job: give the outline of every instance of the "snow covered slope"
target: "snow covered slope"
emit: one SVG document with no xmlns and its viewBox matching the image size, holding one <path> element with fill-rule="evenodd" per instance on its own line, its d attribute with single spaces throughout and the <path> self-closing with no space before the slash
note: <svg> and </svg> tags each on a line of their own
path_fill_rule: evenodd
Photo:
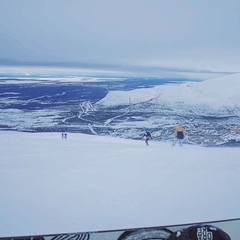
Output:
<svg viewBox="0 0 240 240">
<path fill-rule="evenodd" d="M 145 146 L 144 140 L 138 141 L 107 137 L 68 133 L 68 139 L 62 139 L 61 133 L 35 133 L 1 132 L 0 144 L 1 148 L 0 167 L 0 187 L 1 191 L 0 204 L 0 236 L 11 236 L 58 233 L 65 232 L 78 232 L 167 225 L 235 218 L 240 216 L 239 204 L 240 200 L 239 184 L 240 180 L 240 148 L 210 148 L 188 145 L 171 147 L 169 143 L 158 142 L 153 139 L 149 146 Z"/>
<path fill-rule="evenodd" d="M 102 105 L 106 107 L 121 105 L 125 105 L 134 104 L 145 102 L 154 99 L 157 101 L 155 102 L 170 104 L 177 104 L 181 103 L 187 106 L 209 106 L 212 108 L 221 108 L 225 107 L 230 108 L 240 107 L 240 73 L 236 73 L 238 74 L 233 74 L 206 80 L 202 82 L 186 83 L 175 85 L 162 85 L 151 88 L 138 89 L 129 91 L 113 91 L 108 93 L 104 98 L 100 100 L 97 104 Z"/>
</svg>

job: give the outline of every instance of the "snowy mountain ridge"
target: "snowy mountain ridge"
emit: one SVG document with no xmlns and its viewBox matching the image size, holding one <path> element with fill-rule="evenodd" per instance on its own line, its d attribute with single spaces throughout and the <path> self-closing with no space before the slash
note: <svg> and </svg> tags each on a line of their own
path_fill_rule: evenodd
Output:
<svg viewBox="0 0 240 240">
<path fill-rule="evenodd" d="M 212 108 L 231 108 L 240 107 L 240 73 L 237 73 L 210 79 L 200 82 L 185 83 L 174 85 L 170 84 L 162 85 L 150 88 L 137 89 L 128 91 L 112 91 L 108 93 L 105 97 L 95 104 L 100 105 L 106 107 L 114 107 L 120 105 L 124 105 L 135 104 L 144 102 L 155 99 L 153 102 L 161 104 L 163 103 L 168 104 L 179 104 L 189 106 L 209 106 Z"/>
</svg>

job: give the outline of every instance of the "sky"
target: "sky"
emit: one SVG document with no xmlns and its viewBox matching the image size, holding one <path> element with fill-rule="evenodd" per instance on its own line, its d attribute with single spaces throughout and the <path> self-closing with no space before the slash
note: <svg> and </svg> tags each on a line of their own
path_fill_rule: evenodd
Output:
<svg viewBox="0 0 240 240">
<path fill-rule="evenodd" d="M 108 230 L 130 228 L 159 226 L 239 218 L 240 214 L 239 206 L 240 198 L 239 184 L 240 176 L 239 148 L 216 148 L 195 146 L 184 143 L 181 148 L 178 144 L 172 148 L 170 142 L 157 142 L 152 139 L 146 147 L 144 139 L 138 140 L 121 139 L 107 136 L 87 135 L 75 133 L 68 133 L 67 139 L 62 139 L 61 134 L 52 132 L 36 133 L 1 131 L 0 146 L 1 146 L 0 159 L 0 237 L 15 236 Z M 237 240 L 239 236 L 238 227 L 231 239 Z"/>
<path fill-rule="evenodd" d="M 178 0 L 91 0 L 36 0 L 32 1 L 24 0 L 0 0 L 0 44 L 1 48 L 0 59 L 10 59 L 34 62 L 78 62 L 94 64 L 108 64 L 128 66 L 172 67 L 174 68 L 219 71 L 240 71 L 240 30 L 240 2 L 236 0 L 214 0 L 210 1 Z"/>
</svg>

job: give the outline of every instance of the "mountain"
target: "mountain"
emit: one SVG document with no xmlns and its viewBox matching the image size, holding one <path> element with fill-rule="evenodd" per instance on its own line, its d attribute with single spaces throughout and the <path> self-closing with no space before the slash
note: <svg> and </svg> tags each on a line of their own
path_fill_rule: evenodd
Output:
<svg viewBox="0 0 240 240">
<path fill-rule="evenodd" d="M 157 87 L 139 89 L 128 91 L 112 91 L 107 94 L 104 98 L 97 102 L 97 104 L 107 107 L 112 107 L 120 105 L 124 105 L 135 104 L 143 103 L 147 101 L 154 100 L 154 102 L 157 106 L 157 103 L 162 104 L 162 103 L 179 105 L 180 104 L 184 107 L 192 106 L 216 108 L 227 108 L 232 110 L 240 107 L 240 73 L 215 78 L 199 82 L 183 83 L 175 85 L 170 84 L 155 86 Z"/>
<path fill-rule="evenodd" d="M 119 118 L 116 115 L 111 123 L 111 127 L 115 129 L 113 135 L 128 138 L 139 138 L 140 132 L 147 128 L 153 132 L 156 139 L 160 141 L 171 141 L 175 127 L 179 122 L 183 122 L 188 133 L 188 142 L 194 144 L 199 144 L 207 146 L 214 146 L 236 141 L 236 136 L 234 129 L 240 128 L 240 122 L 239 118 L 240 114 L 240 73 L 210 79 L 200 82 L 190 82 L 184 83 L 159 85 L 151 88 L 145 88 L 126 91 L 112 91 L 94 105 L 97 111 L 113 111 L 118 112 Z M 128 129 L 123 131 L 123 123 Z M 132 131 L 134 127 L 136 131 Z"/>
<path fill-rule="evenodd" d="M 186 143 L 208 146 L 219 146 L 228 145 L 239 146 L 238 136 L 235 130 L 240 128 L 240 104 L 239 86 L 240 73 L 209 79 L 201 82 L 192 80 L 181 79 L 178 81 L 174 79 L 140 78 L 127 78 L 115 79 L 90 77 L 86 78 L 73 77 L 69 78 L 69 74 L 49 78 L 49 75 L 29 75 L 22 79 L 15 76 L 7 76 L 0 80 L 1 85 L 0 92 L 0 106 L 1 110 L 0 121 L 0 130 L 32 131 L 36 132 L 59 131 L 76 132 L 106 136 L 111 136 L 128 139 L 140 139 L 143 133 L 147 129 L 151 131 L 155 141 L 172 141 L 175 129 L 179 122 L 182 122 L 187 132 Z"/>
</svg>

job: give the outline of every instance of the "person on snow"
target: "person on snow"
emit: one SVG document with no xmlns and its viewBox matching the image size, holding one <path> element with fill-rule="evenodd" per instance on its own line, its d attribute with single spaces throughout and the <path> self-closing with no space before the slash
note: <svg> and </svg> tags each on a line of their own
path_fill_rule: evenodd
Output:
<svg viewBox="0 0 240 240">
<path fill-rule="evenodd" d="M 176 129 L 174 134 L 174 138 L 175 138 L 173 143 L 172 146 L 175 146 L 176 142 L 179 142 L 179 146 L 182 146 L 184 138 L 185 138 L 186 134 L 185 130 L 182 124 L 183 123 L 179 123 L 178 127 Z"/>
<path fill-rule="evenodd" d="M 66 132 L 62 132 L 62 139 L 67 139 L 67 133 Z"/>
<path fill-rule="evenodd" d="M 147 146 L 149 145 L 148 141 L 152 138 L 150 131 L 148 131 L 148 130 L 144 133 L 142 138 L 145 138 L 145 142 Z"/>
</svg>

